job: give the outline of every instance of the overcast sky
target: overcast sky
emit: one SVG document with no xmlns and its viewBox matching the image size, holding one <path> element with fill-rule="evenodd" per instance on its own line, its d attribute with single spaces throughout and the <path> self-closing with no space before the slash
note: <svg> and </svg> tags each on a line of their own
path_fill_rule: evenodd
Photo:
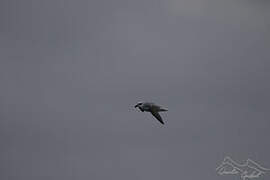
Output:
<svg viewBox="0 0 270 180">
<path fill-rule="evenodd" d="M 270 1 L 263 0 L 92 0 L 1 0 L 0 7 L 0 180 L 100 180 L 104 179 L 117 180 L 198 180 L 237 180 L 239 176 L 220 176 L 214 171 L 226 155 L 238 162 L 243 163 L 249 158 L 270 169 L 270 82 Z M 141 113 L 133 107 L 139 101 L 152 101 L 169 109 L 169 111 L 161 114 L 165 122 L 164 127 L 148 113 Z M 270 173 L 260 179 L 269 179 Z"/>
</svg>

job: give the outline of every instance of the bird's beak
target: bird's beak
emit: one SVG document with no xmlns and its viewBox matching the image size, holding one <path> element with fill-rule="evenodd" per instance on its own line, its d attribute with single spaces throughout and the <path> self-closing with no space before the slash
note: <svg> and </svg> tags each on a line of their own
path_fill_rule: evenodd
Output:
<svg viewBox="0 0 270 180">
<path fill-rule="evenodd" d="M 133 107 L 137 108 L 138 106 L 138 104 Z"/>
</svg>

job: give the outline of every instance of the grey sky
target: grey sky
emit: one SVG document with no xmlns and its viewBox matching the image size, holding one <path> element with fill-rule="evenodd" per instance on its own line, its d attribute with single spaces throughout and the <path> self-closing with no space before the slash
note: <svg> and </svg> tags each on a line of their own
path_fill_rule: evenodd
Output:
<svg viewBox="0 0 270 180">
<path fill-rule="evenodd" d="M 1 145 L 0 158 L 0 179 L 17 180 L 55 180 L 116 179 L 142 180 L 181 179 L 187 180 L 204 179 L 215 180 L 236 179 L 240 177 L 216 175 L 215 169 L 226 155 L 241 163 L 249 158 L 270 169 L 269 119 L 270 91 L 269 79 L 270 75 L 270 2 L 263 0 L 171 0 L 165 1 L 143 0 L 93 0 L 89 1 L 83 0 L 46 0 L 1 0 L 0 5 L 0 138 Z M 133 107 L 140 100 L 153 101 L 169 109 L 163 116 L 166 126 L 162 126 L 149 114 L 141 113 Z M 269 179 L 269 174 L 263 177 Z"/>
</svg>

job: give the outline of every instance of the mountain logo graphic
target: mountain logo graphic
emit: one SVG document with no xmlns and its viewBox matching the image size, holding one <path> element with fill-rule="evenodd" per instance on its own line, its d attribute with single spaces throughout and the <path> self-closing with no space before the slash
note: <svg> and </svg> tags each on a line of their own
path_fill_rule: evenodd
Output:
<svg viewBox="0 0 270 180">
<path fill-rule="evenodd" d="M 270 169 L 265 168 L 250 159 L 249 159 L 243 164 L 239 164 L 234 161 L 229 157 L 225 157 L 223 161 L 216 169 L 217 173 L 220 175 L 231 174 L 240 175 L 240 176 L 242 180 L 246 180 L 254 178 L 257 178 L 263 175 L 268 171 L 270 171 Z"/>
</svg>

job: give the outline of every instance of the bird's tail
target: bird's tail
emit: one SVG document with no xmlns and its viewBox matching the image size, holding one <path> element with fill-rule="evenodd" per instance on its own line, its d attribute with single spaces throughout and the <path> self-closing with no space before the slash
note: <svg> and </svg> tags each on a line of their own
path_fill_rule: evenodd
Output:
<svg viewBox="0 0 270 180">
<path fill-rule="evenodd" d="M 168 111 L 168 109 L 164 108 L 160 108 L 159 112 L 160 110 L 160 112 L 164 111 Z"/>
</svg>

